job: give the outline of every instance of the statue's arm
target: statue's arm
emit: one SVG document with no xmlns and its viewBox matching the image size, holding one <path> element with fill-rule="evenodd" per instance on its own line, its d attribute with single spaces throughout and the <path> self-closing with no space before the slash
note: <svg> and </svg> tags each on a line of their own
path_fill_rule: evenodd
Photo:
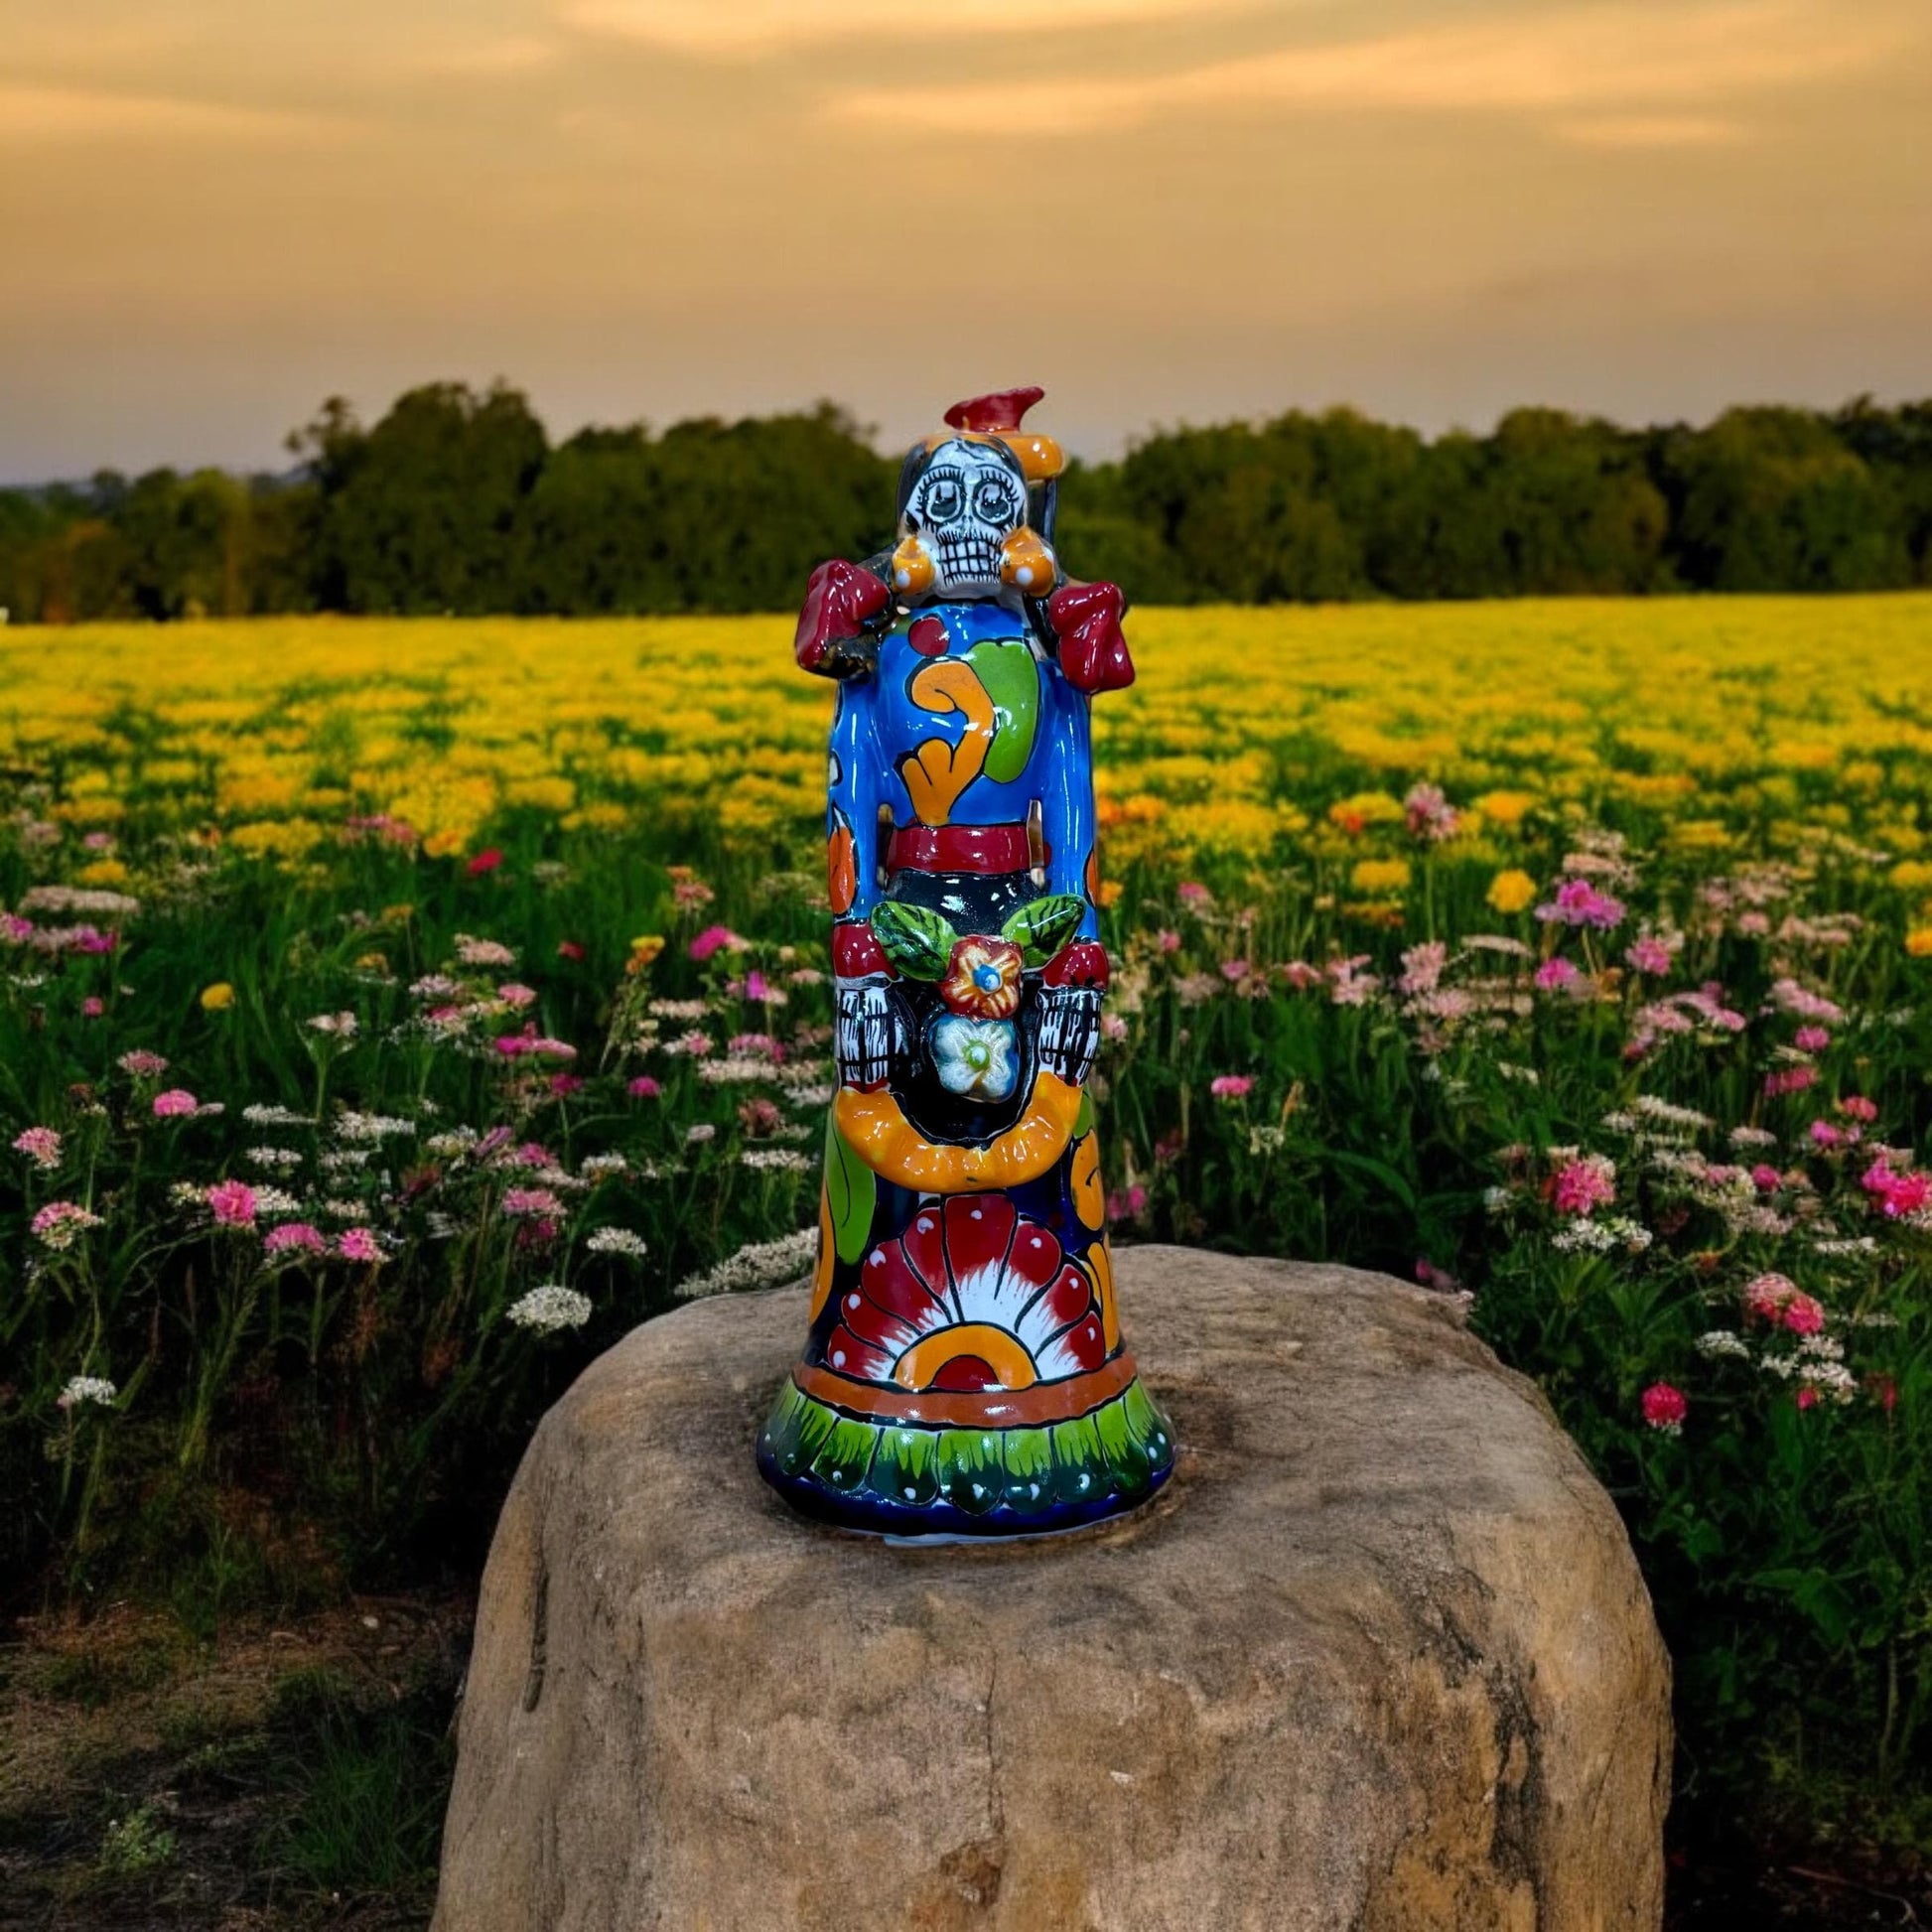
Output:
<svg viewBox="0 0 1932 1932">
<path fill-rule="evenodd" d="M 1104 581 L 1082 583 L 1069 580 L 1061 584 L 1046 601 L 1046 621 L 1056 640 L 1057 656 L 1062 672 L 1075 689 L 1087 693 L 1126 687 L 1134 681 L 1135 671 L 1123 631 L 1126 602 L 1120 587 Z"/>
<path fill-rule="evenodd" d="M 869 674 L 876 657 L 878 636 L 891 622 L 891 595 L 885 575 L 885 559 L 873 559 L 861 565 L 837 558 L 821 564 L 811 573 L 796 628 L 793 650 L 801 667 L 815 673 L 844 679 Z"/>
<path fill-rule="evenodd" d="M 834 918 L 832 937 L 836 1016 L 834 1052 L 842 1085 L 875 1089 L 888 1078 L 895 1039 L 894 1012 L 886 989 L 894 972 L 869 922 L 878 897 L 879 826 L 884 767 L 874 726 L 879 687 L 870 675 L 849 674 L 840 688 L 830 745 L 828 771 L 828 884 Z"/>
<path fill-rule="evenodd" d="M 1047 676 L 1053 707 L 1041 786 L 1042 830 L 1048 847 L 1047 884 L 1050 892 L 1080 897 L 1084 911 L 1072 937 L 1047 964 L 1042 975 L 1039 1049 L 1042 1063 L 1056 1076 L 1076 1085 L 1084 1083 L 1098 1044 L 1101 1002 L 1110 977 L 1109 959 L 1098 937 L 1097 909 L 1087 883 L 1094 874 L 1095 811 L 1092 784 L 1088 698 L 1064 679 Z"/>
</svg>

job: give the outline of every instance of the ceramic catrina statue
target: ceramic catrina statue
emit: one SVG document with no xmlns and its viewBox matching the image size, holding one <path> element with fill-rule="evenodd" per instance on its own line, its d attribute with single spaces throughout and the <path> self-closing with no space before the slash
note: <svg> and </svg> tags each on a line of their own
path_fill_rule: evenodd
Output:
<svg viewBox="0 0 1932 1932">
<path fill-rule="evenodd" d="M 766 1478 L 800 1510 L 849 1526 L 907 1536 L 1035 1534 L 1099 1519 L 1142 1503 L 1172 1472 L 1174 1443 L 1123 1346 L 1112 1277 L 1093 1107 L 1085 1091 L 1110 968 L 1097 934 L 1095 825 L 1088 729 L 1091 694 L 1132 682 L 1118 587 L 1066 579 L 1052 549 L 1059 449 L 1019 425 L 1041 391 L 1031 387 L 961 402 L 904 460 L 897 549 L 860 565 L 833 560 L 813 572 L 796 636 L 799 663 L 839 682 L 829 766 L 828 836 L 838 1082 L 829 1124 L 809 1339 L 760 1436 L 758 1456 Z"/>
</svg>

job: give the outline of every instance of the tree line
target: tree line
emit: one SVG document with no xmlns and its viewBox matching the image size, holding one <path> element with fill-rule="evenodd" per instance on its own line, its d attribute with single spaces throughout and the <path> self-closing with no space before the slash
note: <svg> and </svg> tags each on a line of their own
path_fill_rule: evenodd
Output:
<svg viewBox="0 0 1932 1932">
<path fill-rule="evenodd" d="M 213 469 L 0 490 L 0 605 L 16 622 L 331 611 L 379 614 L 641 614 L 787 610 L 813 565 L 828 555 L 865 556 L 888 542 L 897 468 L 839 410 L 582 431 L 555 445 L 520 392 L 444 383 L 409 390 L 371 427 L 336 398 L 288 442 L 294 462 L 286 475 L 241 477 Z M 1533 594 L 1875 590 L 1932 583 L 1932 400 L 1883 409 L 1862 398 L 1833 413 L 1772 406 L 1731 409 L 1708 425 L 1633 429 L 1541 407 L 1514 410 L 1486 436 L 1457 431 L 1432 438 L 1346 409 L 1152 434 L 1117 462 L 1073 465 L 1062 487 L 1059 550 L 1076 575 L 1118 579 L 1143 603 L 1466 598 Z"/>
</svg>

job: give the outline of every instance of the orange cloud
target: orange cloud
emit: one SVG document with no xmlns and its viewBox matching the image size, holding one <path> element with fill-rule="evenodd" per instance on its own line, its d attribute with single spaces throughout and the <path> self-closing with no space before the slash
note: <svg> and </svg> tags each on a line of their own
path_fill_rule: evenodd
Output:
<svg viewBox="0 0 1932 1932">
<path fill-rule="evenodd" d="M 825 107 L 838 120 L 884 127 L 971 128 L 993 113 L 1033 134 L 1083 134 L 1132 126 L 1156 116 L 1277 106 L 1325 111 L 1530 112 L 1618 106 L 1647 109 L 1697 104 L 1870 67 L 1927 38 L 1925 12 L 1890 0 L 1873 0 L 1857 16 L 1814 0 L 1726 0 L 1725 4 L 1661 8 L 1633 4 L 1582 7 L 1274 51 L 1168 72 L 1118 76 L 1072 74 L 1013 84 L 846 89 L 830 96 Z"/>
<path fill-rule="evenodd" d="M 312 142 L 341 135 L 348 124 L 330 116 L 251 108 L 173 95 L 130 93 L 92 88 L 0 83 L 0 145 L 128 142 L 255 144 Z"/>
<path fill-rule="evenodd" d="M 741 56 L 869 34 L 892 40 L 967 38 L 999 34 L 1037 34 L 1160 19 L 1192 18 L 1218 11 L 1211 0 L 975 0 L 966 8 L 909 6 L 905 0 L 565 0 L 558 17 L 567 26 L 688 53 Z"/>
</svg>

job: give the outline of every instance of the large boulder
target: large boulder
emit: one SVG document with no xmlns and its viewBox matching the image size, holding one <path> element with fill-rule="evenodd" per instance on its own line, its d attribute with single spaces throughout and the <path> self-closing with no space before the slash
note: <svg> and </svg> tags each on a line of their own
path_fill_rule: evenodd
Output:
<svg viewBox="0 0 1932 1932">
<path fill-rule="evenodd" d="M 437 1932 L 968 1928 L 1449 1932 L 1656 1926 L 1669 1755 L 1669 1667 L 1619 1518 L 1536 1391 L 1463 1330 L 1454 1302 L 1360 1272 L 1143 1246 L 1118 1255 L 1126 1330 L 1182 1446 L 1174 1481 L 1141 1516 L 1054 1541 L 897 1548 L 799 1522 L 758 1480 L 753 1437 L 806 1326 L 802 1289 L 697 1304 L 639 1328 L 593 1365 L 541 1425 L 506 1503 L 485 1576 L 445 1844 Z"/>
</svg>

